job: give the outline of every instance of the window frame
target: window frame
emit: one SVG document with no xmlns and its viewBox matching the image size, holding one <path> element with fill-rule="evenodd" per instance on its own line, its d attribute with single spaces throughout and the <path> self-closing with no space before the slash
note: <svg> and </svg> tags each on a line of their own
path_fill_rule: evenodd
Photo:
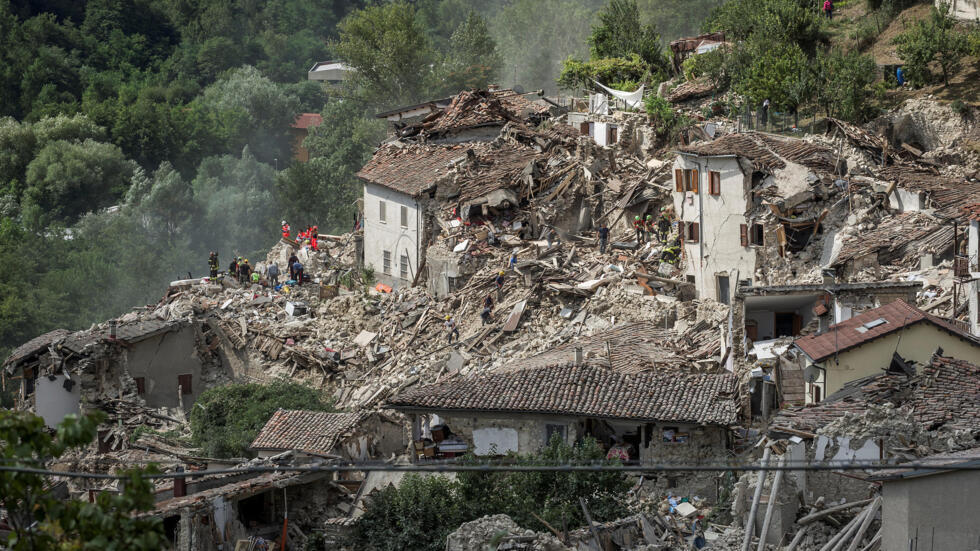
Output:
<svg viewBox="0 0 980 551">
<path fill-rule="evenodd" d="M 400 255 L 400 278 L 406 281 L 409 277 L 409 259 L 408 255 Z"/>
<path fill-rule="evenodd" d="M 386 216 L 386 200 L 379 200 L 379 222 L 383 223 L 387 223 Z"/>
<path fill-rule="evenodd" d="M 387 250 L 382 250 L 382 273 L 387 275 L 391 275 L 391 251 Z"/>
<path fill-rule="evenodd" d="M 718 196 L 721 195 L 721 176 L 720 172 L 716 171 L 708 171 L 709 179 L 709 195 L 714 195 Z"/>
<path fill-rule="evenodd" d="M 404 205 L 400 205 L 400 227 L 408 229 L 408 207 Z"/>
</svg>

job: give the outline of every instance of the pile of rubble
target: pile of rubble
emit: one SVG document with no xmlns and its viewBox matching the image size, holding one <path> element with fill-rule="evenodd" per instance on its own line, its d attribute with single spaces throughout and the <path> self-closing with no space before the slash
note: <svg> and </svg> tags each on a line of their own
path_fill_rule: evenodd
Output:
<svg viewBox="0 0 980 551">
<path fill-rule="evenodd" d="M 446 550 L 451 551 L 564 551 L 571 548 L 567 547 L 551 534 L 541 533 L 523 529 L 514 522 L 509 516 L 502 514 L 483 517 L 470 522 L 465 523 L 447 537 Z"/>
</svg>

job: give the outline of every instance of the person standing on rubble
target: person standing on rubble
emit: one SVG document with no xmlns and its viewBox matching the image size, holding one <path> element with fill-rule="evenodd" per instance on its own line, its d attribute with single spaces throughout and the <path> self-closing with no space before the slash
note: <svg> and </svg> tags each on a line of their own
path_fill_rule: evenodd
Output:
<svg viewBox="0 0 980 551">
<path fill-rule="evenodd" d="M 318 227 L 314 225 L 311 229 L 310 232 L 311 247 L 313 251 L 318 251 Z"/>
<path fill-rule="evenodd" d="M 287 266 L 289 273 L 289 280 L 295 280 L 294 264 L 295 266 L 299 261 L 294 251 L 289 258 L 287 262 Z"/>
<path fill-rule="evenodd" d="M 675 238 L 674 242 L 668 247 L 664 249 L 661 255 L 661 261 L 670 264 L 676 265 L 680 256 L 680 240 Z"/>
<path fill-rule="evenodd" d="M 508 263 L 508 269 L 512 270 L 516 268 L 516 265 L 518 253 L 518 248 L 515 247 L 512 251 Z"/>
<path fill-rule="evenodd" d="M 600 254 L 605 254 L 606 247 L 608 242 L 609 230 L 605 222 L 602 222 L 598 231 L 599 244 L 599 248 Z"/>
<path fill-rule="evenodd" d="M 248 259 L 244 259 L 244 261 L 239 263 L 239 279 L 240 283 L 245 284 L 249 283 L 250 276 L 252 271 Z"/>
<path fill-rule="evenodd" d="M 483 305 L 483 309 L 481 313 L 482 325 L 487 325 L 490 321 L 492 313 L 493 305 L 493 301 L 492 296 L 489 294 L 485 297 Z"/>
<path fill-rule="evenodd" d="M 237 279 L 238 273 L 238 259 L 236 256 L 231 262 L 228 269 L 228 274 L 229 276 Z"/>
<path fill-rule="evenodd" d="M 653 237 L 655 233 L 655 222 L 651 214 L 647 214 L 644 221 L 645 241 L 652 241 Z"/>
<path fill-rule="evenodd" d="M 292 266 L 293 271 L 294 275 L 294 279 L 297 281 L 297 285 L 302 285 L 304 268 L 302 264 L 297 260 Z"/>
<path fill-rule="evenodd" d="M 454 336 L 457 342 L 459 339 L 459 331 L 458 326 L 454 318 L 450 315 L 446 315 L 444 325 L 447 330 L 448 334 L 448 343 L 452 345 Z"/>
<path fill-rule="evenodd" d="M 503 292 L 502 290 L 504 283 L 505 270 L 500 270 L 494 280 L 496 286 L 497 298 L 498 302 L 501 302 L 503 297 Z"/>
<path fill-rule="evenodd" d="M 638 244 L 643 243 L 643 223 L 640 216 L 638 215 L 634 217 L 633 225 L 635 233 L 635 238 Z"/>
<path fill-rule="evenodd" d="M 209 261 L 208 261 L 210 273 L 210 279 L 213 280 L 217 279 L 217 275 L 219 263 L 218 256 L 217 252 L 211 250 L 209 257 Z"/>
<path fill-rule="evenodd" d="M 285 220 L 282 220 L 281 225 L 281 230 L 283 239 L 289 239 L 291 230 L 289 225 L 288 224 Z"/>
<path fill-rule="evenodd" d="M 275 287 L 279 284 L 278 278 L 279 274 L 279 269 L 277 264 L 273 262 L 268 266 L 267 271 L 268 276 L 270 281 L 270 286 Z"/>
<path fill-rule="evenodd" d="M 663 207 L 659 218 L 657 222 L 657 228 L 658 238 L 661 244 L 666 244 L 671 230 L 672 224 L 669 212 L 667 208 Z"/>
</svg>

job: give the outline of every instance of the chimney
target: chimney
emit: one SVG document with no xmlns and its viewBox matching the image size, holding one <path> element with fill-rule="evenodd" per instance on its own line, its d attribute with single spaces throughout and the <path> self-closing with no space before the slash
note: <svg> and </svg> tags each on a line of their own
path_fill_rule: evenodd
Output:
<svg viewBox="0 0 980 551">
<path fill-rule="evenodd" d="M 574 362 L 575 366 L 580 366 L 583 364 L 584 356 L 583 352 L 583 348 L 579 346 L 580 347 L 575 347 Z"/>
<path fill-rule="evenodd" d="M 186 478 L 182 476 L 174 478 L 173 486 L 173 497 L 183 497 L 187 495 L 186 482 Z M 183 473 L 185 468 L 181 467 L 176 467 L 175 470 L 178 473 Z"/>
</svg>

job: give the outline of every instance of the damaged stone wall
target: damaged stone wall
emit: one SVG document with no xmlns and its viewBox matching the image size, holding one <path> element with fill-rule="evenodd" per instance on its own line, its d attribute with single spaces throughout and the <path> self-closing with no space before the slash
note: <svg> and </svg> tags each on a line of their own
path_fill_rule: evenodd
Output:
<svg viewBox="0 0 980 551">
<path fill-rule="evenodd" d="M 652 431 L 649 445 L 640 447 L 640 460 L 645 463 L 709 464 L 721 463 L 729 460 L 727 429 L 715 426 L 693 425 L 673 423 L 659 423 L 648 425 L 646 430 Z M 718 473 L 712 472 L 677 472 L 656 473 L 652 479 L 653 488 L 665 494 L 669 492 L 682 496 L 699 496 L 713 502 L 719 499 L 717 483 Z M 678 433 L 687 435 L 687 442 L 665 441 L 664 433 L 668 430 L 673 430 Z"/>
<path fill-rule="evenodd" d="M 565 427 L 565 441 L 572 444 L 582 436 L 580 421 L 572 418 L 564 417 L 529 416 L 497 417 L 470 417 L 454 416 L 444 417 L 440 416 L 445 424 L 449 426 L 450 430 L 472 446 L 478 446 L 478 442 L 474 440 L 474 432 L 483 429 L 510 429 L 517 432 L 517 453 L 522 454 L 536 453 L 547 446 L 547 425 L 556 425 Z"/>
</svg>

